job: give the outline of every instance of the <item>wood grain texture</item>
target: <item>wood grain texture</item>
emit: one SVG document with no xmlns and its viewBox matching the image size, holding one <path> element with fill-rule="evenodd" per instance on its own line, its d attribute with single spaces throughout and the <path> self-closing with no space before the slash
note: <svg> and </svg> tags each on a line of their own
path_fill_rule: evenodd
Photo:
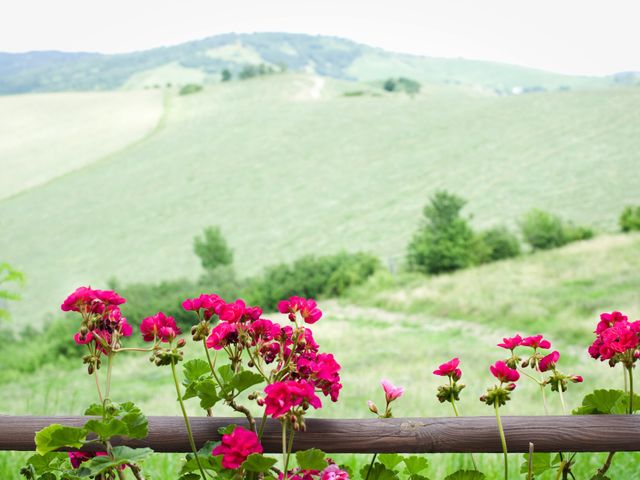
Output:
<svg viewBox="0 0 640 480">
<path fill-rule="evenodd" d="M 307 419 L 307 431 L 295 434 L 294 451 L 317 447 L 328 453 L 374 453 L 393 452 L 404 453 L 501 452 L 499 436 L 494 417 L 440 417 L 436 418 L 352 419 Z M 536 452 L 570 451 L 575 452 L 640 451 L 640 416 L 618 415 L 593 415 L 589 416 L 507 416 L 502 418 L 509 452 L 514 453 L 529 452 L 529 442 L 534 443 Z M 34 437 L 36 431 L 52 423 L 81 427 L 88 417 L 0 416 L 0 450 L 35 450 Z M 182 417 L 151 417 L 149 419 L 149 436 L 143 440 L 116 439 L 113 445 L 148 446 L 158 452 L 186 452 L 190 450 Z M 217 417 L 195 417 L 190 420 L 198 447 L 210 440 L 219 440 L 218 428 L 233 423 L 246 426 L 246 421 L 237 418 Z M 280 451 L 280 422 L 269 419 L 266 425 L 262 442 L 266 452 L 273 453 Z"/>
</svg>

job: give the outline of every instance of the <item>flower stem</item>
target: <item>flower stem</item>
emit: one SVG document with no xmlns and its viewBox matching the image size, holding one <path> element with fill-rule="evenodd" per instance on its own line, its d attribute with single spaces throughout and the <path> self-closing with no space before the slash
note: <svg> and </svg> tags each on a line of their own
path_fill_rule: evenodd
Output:
<svg viewBox="0 0 640 480">
<path fill-rule="evenodd" d="M 373 456 L 366 475 L 365 480 L 368 480 L 375 461 L 377 457 L 377 453 L 376 452 Z"/>
<path fill-rule="evenodd" d="M 283 419 L 281 422 L 282 430 L 282 443 L 283 465 L 284 469 L 283 474 L 283 480 L 287 480 L 287 473 L 288 475 L 287 468 L 287 457 L 286 452 L 287 448 L 286 429 L 286 420 Z"/>
<path fill-rule="evenodd" d="M 505 436 L 499 412 L 499 408 L 497 403 L 494 403 L 496 418 L 500 436 L 503 451 L 504 461 L 504 479 L 508 480 L 508 454 Z"/>
<path fill-rule="evenodd" d="M 294 433 L 293 427 L 291 427 L 290 432 L 289 441 L 288 439 L 287 453 L 284 471 L 287 472 L 290 459 L 290 457 L 293 445 Z"/>
<path fill-rule="evenodd" d="M 112 368 L 113 355 L 111 352 L 108 356 L 107 361 L 108 364 L 107 369 L 106 383 L 105 390 L 105 399 L 108 399 L 110 395 L 110 386 L 111 382 Z"/>
<path fill-rule="evenodd" d="M 633 372 L 632 367 L 631 365 L 629 368 L 628 366 L 629 380 L 629 414 L 633 414 L 634 410 L 634 404 L 633 406 L 634 398 Z"/>
<path fill-rule="evenodd" d="M 625 393 L 628 393 L 628 386 L 627 371 L 626 366 L 624 369 L 623 367 L 624 383 L 624 389 Z"/>
<path fill-rule="evenodd" d="M 177 376 L 174 359 L 172 357 L 171 362 L 171 366 L 172 374 L 178 399 L 185 423 L 186 428 L 188 435 L 190 445 L 193 452 L 203 480 L 206 480 L 206 476 L 198 455 L 189 420 L 184 404 L 182 397 L 180 388 Z"/>
<path fill-rule="evenodd" d="M 459 417 L 460 415 L 456 406 L 453 396 L 450 398 L 454 413 L 456 417 Z M 477 465 L 474 458 L 473 453 L 470 453 L 471 460 L 475 470 L 478 470 Z"/>
<path fill-rule="evenodd" d="M 94 363 L 94 372 L 93 372 L 95 380 L 97 391 L 99 398 L 101 404 L 104 404 L 104 400 L 101 389 L 99 380 L 98 375 L 97 361 L 95 362 Z"/>
<path fill-rule="evenodd" d="M 265 412 L 263 414 L 261 422 L 259 427 L 258 436 L 258 440 L 261 441 L 263 435 L 264 427 L 265 427 L 267 414 L 265 408 Z"/>
<path fill-rule="evenodd" d="M 562 385 L 559 385 L 558 391 L 562 407 L 563 414 L 566 415 L 566 405 L 564 399 L 562 388 Z"/>
</svg>

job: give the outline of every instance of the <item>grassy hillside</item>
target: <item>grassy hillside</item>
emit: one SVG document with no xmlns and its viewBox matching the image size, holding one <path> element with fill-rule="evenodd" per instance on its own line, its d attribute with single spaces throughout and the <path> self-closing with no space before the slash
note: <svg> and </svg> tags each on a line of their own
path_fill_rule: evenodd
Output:
<svg viewBox="0 0 640 480">
<path fill-rule="evenodd" d="M 343 368 L 344 389 L 339 404 L 328 404 L 317 416 L 357 418 L 369 417 L 365 400 L 380 401 L 381 393 L 378 383 L 382 376 L 408 388 L 407 393 L 393 408 L 397 416 L 451 416 L 449 408 L 436 400 L 435 392 L 440 379 L 430 373 L 437 365 L 455 355 L 461 358 L 465 385 L 459 409 L 466 415 L 490 415 L 492 410 L 477 399 L 492 383 L 487 366 L 505 355 L 495 345 L 505 335 L 544 333 L 563 354 L 559 365 L 564 372 L 584 375 L 586 383 L 572 386 L 565 396 L 570 409 L 577 406 L 585 393 L 599 387 L 614 388 L 622 386 L 622 375 L 612 376 L 609 367 L 588 358 L 586 347 L 599 312 L 619 307 L 633 316 L 640 314 L 640 236 L 617 235 L 580 243 L 551 252 L 541 253 L 436 278 L 400 278 L 382 285 L 371 284 L 353 295 L 356 302 L 320 302 L 326 315 L 312 328 L 324 349 L 334 352 Z M 84 404 L 94 400 L 93 385 L 78 360 L 77 366 L 67 372 L 48 366 L 31 375 L 21 375 L 18 381 L 1 385 L 0 412 L 15 414 L 77 414 Z M 144 354 L 118 357 L 114 373 L 113 399 L 133 399 L 149 414 L 177 414 L 170 376 L 166 368 L 152 367 Z M 505 414 L 543 414 L 539 392 L 533 383 L 523 379 L 504 410 Z M 442 478 L 466 460 L 461 456 L 431 457 L 440 470 L 430 470 L 431 478 Z M 578 478 L 588 478 L 586 471 L 593 472 L 604 455 L 580 455 L 577 468 Z M 620 457 L 611 472 L 611 478 L 623 478 L 623 474 L 633 470 L 638 454 Z M 174 457 L 163 456 L 154 461 L 152 471 L 162 479 L 180 462 Z M 488 478 L 499 478 L 500 456 L 479 456 L 482 468 L 495 473 Z M 0 471 L 11 471 L 20 459 L 19 455 L 3 454 L 0 458 Z M 557 394 L 549 396 L 550 413 L 563 413 Z M 189 345 L 187 358 L 200 355 L 199 349 Z M 514 470 L 521 456 L 512 456 Z M 221 406 L 214 414 L 226 415 Z M 64 392 L 74 392 L 70 398 Z M 197 413 L 195 404 L 190 411 Z"/>
<path fill-rule="evenodd" d="M 408 75 L 427 82 L 472 85 L 508 93 L 515 87 L 545 89 L 594 87 L 611 85 L 620 82 L 635 81 L 633 71 L 622 76 L 605 78 L 568 76 L 510 65 L 461 59 L 445 59 L 397 54 L 370 47 L 341 38 L 282 33 L 257 33 L 253 34 L 225 34 L 173 46 L 126 54 L 108 55 L 94 53 L 34 52 L 19 54 L 0 53 L 0 94 L 20 93 L 41 91 L 104 90 L 122 88 L 163 86 L 168 83 L 181 84 L 196 81 L 219 81 L 222 70 L 228 69 L 236 75 L 247 64 L 285 65 L 291 71 L 312 71 L 320 75 L 341 79 L 364 80 L 378 80 L 393 76 Z"/>
<path fill-rule="evenodd" d="M 342 248 L 371 250 L 384 260 L 400 257 L 419 220 L 422 206 L 433 191 L 442 187 L 466 196 L 477 227 L 504 221 L 511 224 L 529 207 L 542 207 L 572 219 L 604 229 L 614 229 L 623 205 L 640 202 L 637 171 L 640 113 L 640 90 L 635 88 L 501 97 L 472 94 L 453 88 L 430 88 L 414 99 L 398 93 L 344 97 L 341 92 L 366 87 L 309 76 L 284 75 L 208 87 L 200 94 L 168 98 L 163 126 L 148 137 L 85 167 L 21 194 L 0 201 L 0 251 L 5 259 L 25 271 L 29 280 L 24 302 L 15 311 L 22 322 L 55 307 L 59 299 L 77 284 L 103 285 L 110 275 L 126 281 L 149 280 L 196 275 L 200 270 L 192 249 L 192 238 L 207 225 L 218 224 L 234 249 L 240 273 L 254 273 L 263 266 L 309 253 L 328 253 Z M 66 162 L 63 150 L 51 168 Z"/>
<path fill-rule="evenodd" d="M 157 124 L 163 111 L 161 93 L 157 91 L 131 92 L 41 94 L 0 97 L 0 131 L 4 133 L 0 138 L 0 166 L 3 172 L 0 178 L 0 199 L 14 195 L 23 190 L 35 187 L 64 174 L 82 167 L 113 153 L 150 133 Z"/>
</svg>

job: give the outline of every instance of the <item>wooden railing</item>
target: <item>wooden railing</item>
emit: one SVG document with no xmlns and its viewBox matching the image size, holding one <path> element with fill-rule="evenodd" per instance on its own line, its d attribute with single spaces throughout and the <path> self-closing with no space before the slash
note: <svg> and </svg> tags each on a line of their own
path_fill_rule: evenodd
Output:
<svg viewBox="0 0 640 480">
<path fill-rule="evenodd" d="M 440 417 L 436 418 L 352 419 L 306 419 L 306 432 L 296 433 L 293 449 L 300 450 L 316 447 L 328 453 L 447 453 L 460 452 L 495 453 L 502 452 L 495 417 Z M 572 451 L 577 452 L 640 451 L 640 416 L 620 415 L 591 415 L 587 416 L 507 416 L 502 418 L 509 452 L 529 452 L 529 444 L 533 443 L 536 452 Z M 35 450 L 34 433 L 46 426 L 55 423 L 71 426 L 82 426 L 88 417 L 0 416 L 0 450 Z M 182 417 L 166 417 L 150 416 L 149 421 L 149 434 L 145 440 L 115 440 L 114 445 L 147 446 L 158 452 L 186 452 L 190 450 Z M 234 423 L 246 426 L 244 421 L 237 418 L 211 417 L 196 417 L 190 419 L 197 446 L 219 438 L 218 428 Z M 281 446 L 280 422 L 269 419 L 265 427 L 262 443 L 266 453 L 279 453 Z"/>
</svg>

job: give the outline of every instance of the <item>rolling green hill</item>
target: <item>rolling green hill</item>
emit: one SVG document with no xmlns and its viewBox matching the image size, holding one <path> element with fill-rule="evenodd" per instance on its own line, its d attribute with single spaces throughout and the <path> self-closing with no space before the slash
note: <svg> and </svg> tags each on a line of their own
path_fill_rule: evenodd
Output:
<svg viewBox="0 0 640 480">
<path fill-rule="evenodd" d="M 640 88 L 623 88 L 500 97 L 458 87 L 430 86 L 413 99 L 403 94 L 387 94 L 372 87 L 306 75 L 276 75 L 246 81 L 212 85 L 195 95 L 179 96 L 168 92 L 162 123 L 150 134 L 94 161 L 92 157 L 77 162 L 83 166 L 57 178 L 66 153 L 55 150 L 40 169 L 54 179 L 0 201 L 0 250 L 3 258 L 26 272 L 28 280 L 25 300 L 16 306 L 16 323 L 27 323 L 58 307 L 59 300 L 77 284 L 102 285 L 112 275 L 124 281 L 165 279 L 199 274 L 199 265 L 192 251 L 192 238 L 207 225 L 219 224 L 234 250 L 239 274 L 255 273 L 268 264 L 292 260 L 302 254 L 365 249 L 378 254 L 384 261 L 401 259 L 406 244 L 418 223 L 422 206 L 436 189 L 446 188 L 467 197 L 475 226 L 484 227 L 501 221 L 512 225 L 527 208 L 540 207 L 603 230 L 615 230 L 618 214 L 627 203 L 640 203 L 638 164 L 640 111 Z M 0 168 L 6 171 L 11 158 L 0 157 Z M 359 96 L 344 96 L 353 90 L 369 92 Z"/>
<path fill-rule="evenodd" d="M 75 53 L 48 51 L 13 54 L 0 52 L 0 94 L 52 91 L 87 90 L 108 90 L 122 88 L 158 87 L 168 84 L 207 83 L 219 81 L 221 72 L 228 68 L 235 76 L 247 65 L 259 65 L 286 66 L 290 71 L 310 72 L 339 79 L 369 81 L 404 75 L 426 83 L 467 85 L 503 93 L 511 93 L 513 89 L 528 90 L 600 87 L 638 81 L 633 72 L 611 77 L 589 77 L 569 76 L 506 64 L 458 59 L 423 57 L 393 53 L 340 38 L 283 33 L 256 33 L 219 35 L 178 45 L 124 54 Z"/>
</svg>

